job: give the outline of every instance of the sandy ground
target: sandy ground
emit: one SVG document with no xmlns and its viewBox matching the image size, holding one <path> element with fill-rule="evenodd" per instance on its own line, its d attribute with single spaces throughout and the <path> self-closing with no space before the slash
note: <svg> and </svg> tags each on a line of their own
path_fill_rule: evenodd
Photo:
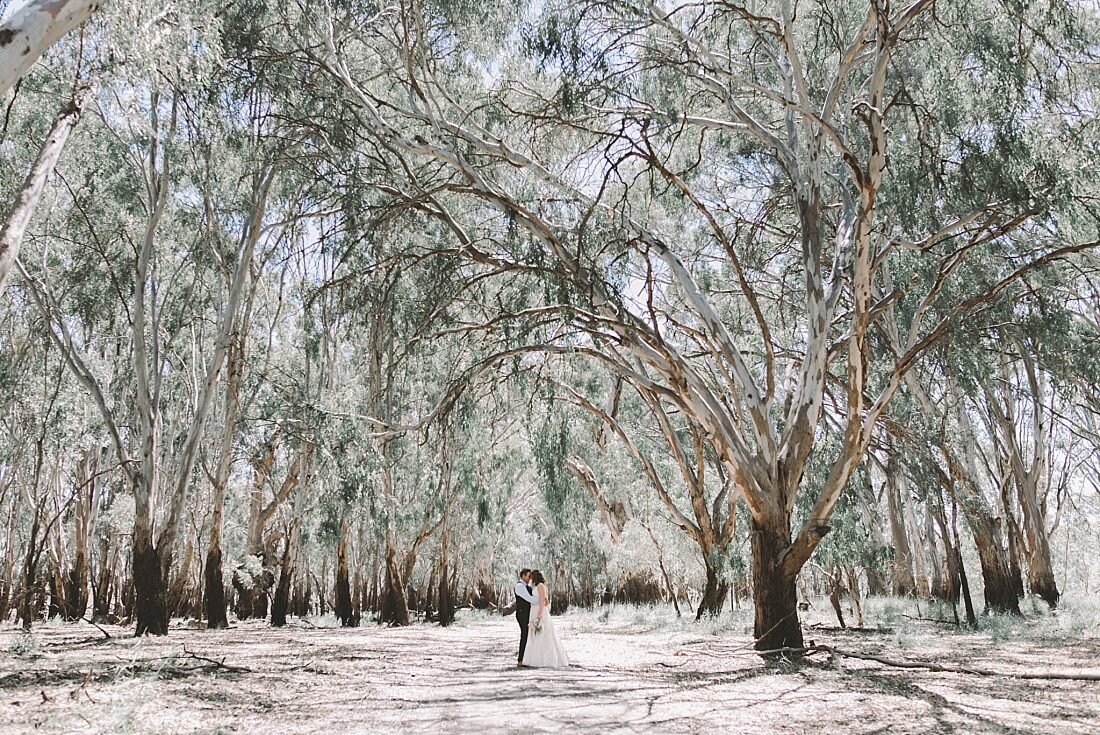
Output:
<svg viewBox="0 0 1100 735">
<path fill-rule="evenodd" d="M 179 626 L 166 638 L 132 639 L 124 629 L 110 628 L 111 641 L 89 624 L 43 624 L 29 638 L 7 624 L 0 628 L 0 733 L 403 733 L 453 732 L 744 733 L 1100 733 L 1100 683 L 1030 680 L 897 670 L 849 659 L 801 666 L 765 665 L 748 650 L 750 639 L 735 622 L 708 625 L 653 620 L 654 615 L 628 609 L 610 617 L 570 612 L 557 623 L 574 665 L 565 671 L 518 669 L 514 666 L 515 620 L 468 613 L 453 628 L 419 625 L 403 629 L 290 627 L 279 631 L 252 621 L 218 632 Z M 905 632 L 861 634 L 809 629 L 807 637 L 841 647 L 902 658 L 961 663 L 1006 671 L 1100 669 L 1100 640 L 1096 635 L 1026 636 L 945 632 L 943 626 L 911 622 Z M 211 671 L 194 653 L 247 671 Z"/>
</svg>

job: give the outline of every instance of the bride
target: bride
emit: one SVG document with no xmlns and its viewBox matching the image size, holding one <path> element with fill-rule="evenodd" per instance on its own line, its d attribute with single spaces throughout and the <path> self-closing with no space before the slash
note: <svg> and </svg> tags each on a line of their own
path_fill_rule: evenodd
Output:
<svg viewBox="0 0 1100 735">
<path fill-rule="evenodd" d="M 530 624 L 530 641 L 526 648 L 523 662 L 524 666 L 558 668 L 569 666 L 569 660 L 556 633 L 550 614 L 550 598 L 545 580 L 540 570 L 534 570 L 531 575 L 531 583 L 535 585 L 538 598 L 537 612 Z"/>
</svg>

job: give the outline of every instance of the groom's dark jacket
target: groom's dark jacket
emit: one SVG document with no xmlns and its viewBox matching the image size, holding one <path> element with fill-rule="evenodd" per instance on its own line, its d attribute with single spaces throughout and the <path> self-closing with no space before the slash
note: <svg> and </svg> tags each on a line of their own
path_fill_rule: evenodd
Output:
<svg viewBox="0 0 1100 735">
<path fill-rule="evenodd" d="M 530 618 L 531 603 L 516 595 L 516 609 L 515 613 L 518 621 L 522 624 L 528 623 Z M 530 585 L 525 585 L 529 594 L 534 594 Z"/>
</svg>

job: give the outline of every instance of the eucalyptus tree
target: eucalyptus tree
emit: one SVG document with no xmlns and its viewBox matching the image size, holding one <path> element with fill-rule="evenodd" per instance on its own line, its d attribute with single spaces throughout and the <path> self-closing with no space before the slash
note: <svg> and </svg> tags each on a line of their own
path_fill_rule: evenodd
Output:
<svg viewBox="0 0 1100 735">
<path fill-rule="evenodd" d="M 678 587 L 697 585 L 698 569 L 704 573 L 696 618 L 721 612 L 728 592 L 739 580 L 730 574 L 741 565 L 735 544 L 738 492 L 723 476 L 723 469 L 708 452 L 698 429 L 680 414 L 656 413 L 653 403 L 613 376 L 605 403 L 599 406 L 594 396 L 601 392 L 601 380 L 585 373 L 586 362 L 572 361 L 572 380 L 558 379 L 559 401 L 575 406 L 588 417 L 589 435 L 573 436 L 565 466 L 588 492 L 612 544 L 606 551 L 611 594 L 618 600 L 639 602 L 662 598 L 666 592 L 679 613 Z M 689 574 L 680 569 L 673 574 L 666 549 L 692 548 L 695 563 Z M 682 536 L 670 541 L 663 530 L 666 526 Z"/>
<path fill-rule="evenodd" d="M 451 575 L 466 582 L 463 590 L 451 584 L 451 592 L 468 604 L 483 609 L 510 603 L 507 593 L 501 596 L 497 587 L 501 580 L 511 580 L 518 565 L 534 566 L 539 563 L 540 544 L 531 542 L 537 530 L 536 510 L 546 490 L 538 471 L 538 460 L 534 453 L 535 438 L 530 433 L 536 426 L 526 408 L 533 387 L 502 372 L 482 382 L 476 396 L 466 395 L 450 417 L 457 424 L 450 430 L 459 441 L 451 470 L 455 493 L 452 505 L 447 509 L 440 533 L 440 566 L 443 561 L 443 537 L 447 536 L 448 551 L 454 570 Z M 528 529 L 528 518 L 536 528 Z"/>
<path fill-rule="evenodd" d="M 921 370 L 907 375 L 906 391 L 916 408 L 905 420 L 902 441 L 905 469 L 914 485 L 921 485 L 928 519 L 925 544 L 932 553 L 932 593 L 952 603 L 957 601 L 961 592 L 965 595 L 968 611 L 971 606 L 962 563 L 959 538 L 954 522 L 956 514 L 947 515 L 946 501 L 963 516 L 976 546 L 984 582 L 984 594 L 987 610 L 1019 614 L 1019 601 L 1022 591 L 1014 581 L 1010 553 L 997 511 L 1000 505 L 996 478 L 991 482 L 979 465 L 981 439 L 953 361 L 927 361 Z M 945 578 L 939 570 L 936 531 L 944 548 Z M 957 357 L 953 344 L 943 344 L 940 356 Z"/>
<path fill-rule="evenodd" d="M 1013 486 L 1023 519 L 1023 535 L 1015 518 L 1014 503 L 1005 502 L 1006 532 L 1011 536 L 1010 547 L 1014 551 L 1020 545 L 1028 564 L 1030 589 L 1053 607 L 1060 597 L 1053 570 L 1046 510 L 1048 470 L 1051 460 L 1048 444 L 1053 422 L 1053 407 L 1050 402 L 1047 376 L 1039 371 L 1027 346 L 1018 341 L 1019 353 L 1018 364 L 1010 365 L 1002 358 L 999 384 L 996 388 L 988 377 L 982 381 L 982 396 L 985 400 L 977 409 L 994 444 L 995 458 L 991 464 L 1002 492 Z M 1025 410 L 1031 420 L 1025 421 Z M 1012 554 L 1014 563 L 1018 554 Z"/>
<path fill-rule="evenodd" d="M 98 422 L 94 410 L 83 400 L 78 386 L 67 377 L 63 356 L 46 337 L 43 321 L 23 298 L 15 297 L 7 308 L 3 358 L 0 362 L 5 397 L 0 415 L 0 432 L 4 447 L 0 476 L 0 509 L 5 527 L 0 583 L 0 617 L 14 607 L 26 628 L 44 614 L 72 620 L 86 616 L 92 568 L 92 542 L 98 529 L 100 510 L 110 505 L 112 494 L 107 482 L 114 469 L 111 454 L 97 436 Z"/>
<path fill-rule="evenodd" d="M 239 310 L 232 323 L 225 358 L 226 375 L 222 408 L 215 434 L 216 460 L 211 467 L 204 460 L 204 471 L 212 486 L 210 531 L 204 568 L 206 613 L 209 627 L 227 627 L 223 574 L 222 537 L 226 499 L 235 458 L 243 451 L 252 454 L 253 475 L 250 490 L 246 554 L 257 555 L 264 553 L 266 527 L 280 506 L 300 484 L 307 469 L 313 445 L 307 432 L 298 431 L 301 441 L 300 448 L 289 461 L 285 474 L 269 501 L 264 498 L 267 481 L 271 478 L 282 433 L 278 416 L 264 416 L 269 412 L 256 405 L 265 395 L 262 384 L 266 380 L 261 359 L 253 359 L 253 352 L 265 352 L 262 335 L 253 334 L 253 323 L 257 318 L 257 301 L 261 298 L 271 276 L 267 272 L 271 258 L 301 241 L 299 228 L 292 224 L 283 228 L 262 247 L 250 267 Z M 212 239 L 225 242 L 232 227 L 232 201 L 217 202 L 208 190 L 204 195 L 206 216 L 222 223 L 209 223 L 217 233 Z M 250 446 L 241 439 L 255 423 L 264 418 L 273 418 L 276 430 L 263 433 L 258 446 Z M 283 214 L 287 224 L 305 216 L 295 192 L 283 196 L 294 203 Z M 268 321 L 267 342 L 271 341 L 282 302 L 279 298 L 272 306 L 275 312 L 259 315 Z M 215 259 L 229 289 L 233 287 L 231 262 L 220 256 Z M 224 184 L 228 178 L 224 156 L 219 156 L 218 176 Z M 214 161 L 208 149 L 203 160 L 208 173 L 213 167 Z"/>
<path fill-rule="evenodd" d="M 461 401 L 427 420 L 464 362 L 463 354 L 469 350 L 458 335 L 432 334 L 439 324 L 455 318 L 468 296 L 449 256 L 433 253 L 433 244 L 420 242 L 421 216 L 411 213 L 392 221 L 393 214 L 385 210 L 370 228 L 369 245 L 347 258 L 347 265 L 365 276 L 342 285 L 343 303 L 353 323 L 348 330 L 355 335 L 350 372 L 344 378 L 345 391 L 356 383 L 359 389 L 353 420 L 362 426 L 340 471 L 365 497 L 379 537 L 384 574 L 379 615 L 380 622 L 403 625 L 408 623 L 405 593 L 423 545 L 445 526 L 460 489 L 455 483 L 454 464 L 465 440 L 455 429 L 461 422 Z M 347 391 L 341 403 L 349 404 Z M 350 237 L 361 236 L 351 229 Z"/>
<path fill-rule="evenodd" d="M 58 552 L 62 536 L 62 526 L 78 493 L 86 488 L 76 487 L 70 491 L 67 481 L 69 458 L 60 449 L 73 439 L 71 432 L 77 427 L 63 420 L 64 412 L 73 409 L 73 396 L 57 371 L 63 358 L 47 344 L 40 346 L 42 359 L 38 366 L 41 373 L 31 382 L 33 393 L 15 396 L 7 416 L 8 431 L 18 429 L 12 423 L 21 407 L 30 451 L 23 469 L 18 461 L 8 466 L 7 491 L 12 492 L 11 503 L 21 500 L 26 515 L 26 537 L 14 533 L 7 542 L 9 554 L 22 553 L 18 586 L 10 584 L 14 596 L 11 602 L 25 630 L 29 630 L 42 611 L 48 584 L 56 589 L 61 578 Z M 14 548 L 20 539 L 23 543 L 21 549 Z M 60 599 L 55 593 L 53 603 Z"/>
<path fill-rule="evenodd" d="M 51 371 L 45 370 L 48 345 L 34 335 L 35 320 L 28 317 L 27 310 L 13 306 L 4 313 L 3 328 L 0 332 L 0 373 L 5 399 L 0 417 L 0 430 L 4 438 L 0 473 L 0 510 L 3 514 L 3 552 L 0 582 L 0 618 L 7 619 L 10 609 L 19 611 L 22 580 L 25 576 L 19 561 L 29 542 L 24 532 L 34 522 L 28 523 L 27 513 L 38 513 L 38 504 L 25 502 L 23 487 L 27 481 L 28 467 L 37 460 L 37 452 L 27 450 L 36 446 L 36 415 L 43 413 L 39 400 L 42 395 L 49 395 L 34 377 L 43 377 Z"/>
<path fill-rule="evenodd" d="M 1096 276 L 1095 265 L 1087 258 L 1078 258 L 1028 279 L 1026 295 L 1000 313 L 982 338 L 986 359 L 971 358 L 972 367 L 967 376 L 972 386 L 972 407 L 984 432 L 980 458 L 991 483 L 999 487 L 1013 565 L 1026 567 L 1029 590 L 1054 607 L 1060 596 L 1053 565 L 1051 537 L 1059 522 L 1066 489 L 1073 472 L 1072 434 L 1080 433 L 1078 416 L 1071 417 L 1082 379 L 1096 370 L 1089 345 L 1097 339 L 1096 329 L 1085 317 L 1089 300 L 1088 282 Z"/>
<path fill-rule="evenodd" d="M 493 580 L 512 579 L 517 558 L 508 556 L 528 533 L 525 524 L 516 521 L 527 517 L 523 510 L 536 502 L 535 482 L 537 459 L 532 455 L 529 416 L 519 407 L 527 391 L 499 375 L 481 382 L 477 396 L 466 396 L 452 411 L 450 432 L 457 444 L 451 469 L 454 496 L 446 507 L 440 533 L 440 623 L 444 620 L 443 569 L 450 562 L 452 582 L 448 582 L 448 594 L 469 604 L 485 607 L 498 603 Z M 465 580 L 465 590 L 459 588 L 457 580 Z M 539 562 L 534 559 L 523 559 L 532 566 Z"/>
<path fill-rule="evenodd" d="M 896 442 L 888 441 L 884 449 L 885 459 L 879 462 L 884 479 L 882 492 L 886 500 L 886 516 L 889 527 L 892 555 L 890 563 L 892 572 L 891 591 L 896 596 L 915 596 L 927 590 L 927 580 L 917 571 L 924 566 L 921 562 L 922 550 L 920 544 L 914 544 L 914 538 L 912 501 L 906 475 L 901 472 L 899 455 Z"/>
<path fill-rule="evenodd" d="M 978 2 L 931 11 L 931 1 L 855 5 L 768 3 L 753 9 L 724 4 L 658 4 L 635 1 L 467 8 L 409 1 L 367 13 L 344 5 L 296 20 L 304 59 L 324 69 L 346 90 L 345 103 L 395 164 L 391 196 L 417 202 L 447 225 L 468 262 L 521 275 L 537 258 L 550 263 L 569 298 L 548 304 L 592 337 L 589 345 L 573 347 L 692 418 L 745 500 L 752 527 L 757 648 L 801 647 L 794 578 L 831 527 L 829 518 L 904 375 L 956 324 L 1037 267 L 1095 246 L 1095 227 L 1063 227 L 1096 175 L 1074 163 L 1091 142 L 1087 111 L 1077 104 L 1081 80 L 1073 73 L 1093 51 L 1087 40 L 1096 19 L 1082 7 L 990 9 Z M 819 485 L 803 482 L 806 463 L 819 446 L 826 385 L 843 397 L 836 414 L 842 438 Z M 506 222 L 526 232 L 539 249 L 519 258 L 494 238 Z M 894 314 L 898 350 L 873 349 L 869 337 L 889 311 Z M 997 265 L 978 281 L 956 280 L 958 266 L 975 258 Z M 508 28 L 472 39 L 471 15 Z M 791 527 L 796 500 L 808 493 L 814 500 L 800 527 Z"/>
<path fill-rule="evenodd" d="M 0 97 L 6 97 L 9 91 L 35 63 L 43 53 L 67 33 L 87 20 L 99 7 L 100 3 L 83 0 L 66 0 L 62 2 L 50 2 L 46 0 L 31 0 L 25 3 L 0 25 Z M 29 171 L 0 231 L 0 292 L 4 289 L 16 258 L 26 229 L 41 197 L 42 191 L 64 148 L 69 135 L 79 120 L 86 98 L 86 90 L 79 88 L 82 81 L 77 73 L 70 102 L 62 108 L 42 145 L 38 157 Z"/>
<path fill-rule="evenodd" d="M 724 574 L 736 530 L 737 508 L 740 492 L 708 445 L 703 428 L 682 412 L 669 410 L 654 391 L 632 387 L 630 396 L 622 397 L 613 388 L 609 408 L 600 406 L 583 391 L 569 384 L 561 383 L 562 400 L 574 404 L 590 414 L 618 440 L 640 466 L 647 481 L 673 523 L 698 547 L 705 572 L 704 590 L 697 611 L 697 618 L 721 612 L 729 590 L 729 583 Z M 599 506 L 602 497 L 590 487 L 593 482 L 583 471 L 584 464 L 573 460 L 574 473 L 579 474 Z M 626 520 L 625 506 L 621 506 L 621 519 L 612 524 L 613 532 L 620 531 Z M 609 506 L 600 510 L 605 515 L 614 515 Z"/>
<path fill-rule="evenodd" d="M 206 49 L 201 48 L 191 66 L 178 74 L 109 80 L 98 90 L 96 144 L 125 165 L 108 173 L 101 168 L 71 171 L 69 206 L 87 217 L 81 237 L 94 241 L 104 260 L 94 267 L 112 284 L 128 321 L 133 390 L 124 401 L 113 404 L 94 365 L 88 363 L 87 346 L 94 343 L 94 335 L 75 335 L 66 317 L 68 307 L 50 272 L 55 265 L 46 256 L 24 282 L 32 299 L 50 323 L 50 336 L 100 411 L 120 464 L 134 492 L 135 512 L 132 546 L 138 634 L 167 632 L 166 586 L 207 415 L 210 411 L 256 243 L 264 236 L 265 212 L 274 177 L 274 158 L 256 144 L 238 185 L 235 217 L 242 221 L 224 255 L 230 275 L 217 326 L 207 334 L 212 348 L 186 355 L 175 340 L 192 328 L 203 334 L 202 315 L 178 312 L 180 300 L 206 287 L 201 261 L 188 261 L 191 212 L 187 196 L 190 171 L 180 143 L 203 132 L 189 127 L 180 109 L 190 104 L 189 95 L 201 85 Z M 162 425 L 162 401 L 179 378 L 172 361 L 190 359 L 199 378 L 185 404 L 188 417 L 177 426 Z M 116 189 L 115 211 L 104 201 L 91 201 L 91 192 L 104 176 Z M 165 40 L 163 50 L 186 42 L 192 26 Z M 127 95 L 114 94 L 134 80 L 142 91 Z M 159 529 L 153 528 L 158 504 L 165 510 Z M 168 436 L 168 446 L 161 445 L 165 429 L 178 428 Z M 161 453 L 167 450 L 174 463 L 165 463 Z M 165 466 L 173 470 L 171 477 L 160 477 Z M 127 265 L 116 270 L 112 257 Z M 136 425 L 135 431 L 123 431 L 123 425 Z M 133 406 L 136 421 L 126 413 Z M 132 261 L 122 254 L 131 249 Z"/>
<path fill-rule="evenodd" d="M 204 573 L 209 627 L 226 627 L 222 569 L 222 536 L 227 492 L 236 456 L 247 453 L 253 469 L 248 495 L 244 556 L 261 559 L 263 568 L 273 566 L 271 525 L 311 470 L 316 437 L 305 421 L 332 380 L 310 385 L 311 366 L 327 375 L 325 365 L 311 365 L 311 356 L 292 342 L 302 335 L 282 323 L 295 315 L 316 285 L 305 273 L 315 265 L 308 254 L 311 227 L 329 212 L 321 203 L 329 191 L 323 174 L 316 169 L 316 153 L 311 147 L 309 124 L 293 116 L 293 84 L 286 82 L 286 69 L 274 57 L 253 7 L 226 7 L 218 35 L 224 67 L 205 81 L 206 100 L 195 100 L 188 110 L 193 119 L 190 126 L 200 134 L 194 145 L 195 166 L 203 172 L 196 184 L 203 199 L 205 236 L 218 245 L 213 250 L 215 263 L 230 288 L 235 271 L 224 247 L 236 230 L 237 182 L 270 136 L 273 147 L 296 136 L 282 155 L 282 174 L 274 195 L 282 205 L 269 229 L 273 235 L 263 242 L 248 269 L 247 280 L 226 353 L 226 379 L 223 406 L 216 436 L 216 462 L 205 469 L 213 488 L 210 532 Z M 260 605 L 255 583 L 260 577 L 236 576 L 242 595 L 237 614 L 263 616 L 267 605 Z M 293 293 L 285 293 L 283 286 L 294 271 L 299 280 Z M 263 122 L 279 116 L 287 122 L 265 131 Z M 267 430 L 254 430 L 266 422 Z M 276 352 L 286 353 L 276 362 Z"/>
</svg>

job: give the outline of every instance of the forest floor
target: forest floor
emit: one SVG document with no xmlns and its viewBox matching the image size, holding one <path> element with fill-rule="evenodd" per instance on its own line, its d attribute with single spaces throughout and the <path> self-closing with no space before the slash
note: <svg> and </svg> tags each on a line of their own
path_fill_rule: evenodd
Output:
<svg viewBox="0 0 1100 735">
<path fill-rule="evenodd" d="M 1017 679 L 1009 674 L 1034 671 L 1100 672 L 1100 621 L 1095 600 L 1068 601 L 1055 615 L 1031 608 L 1025 621 L 985 618 L 977 631 L 958 631 L 951 625 L 909 619 L 943 614 L 897 600 L 874 600 L 865 606 L 865 626 L 875 632 L 835 632 L 827 601 L 806 612 L 807 638 L 843 649 L 913 661 L 959 664 L 1005 672 L 1005 677 L 895 669 L 863 660 L 814 656 L 808 665 L 765 664 L 750 651 L 751 611 L 740 610 L 701 624 L 677 619 L 663 609 L 622 607 L 569 612 L 556 623 L 574 666 L 563 671 L 518 669 L 514 664 L 517 627 L 514 620 L 465 610 L 455 626 L 338 629 L 327 619 L 273 630 L 261 622 L 241 622 L 226 631 L 206 631 L 180 622 L 167 637 L 134 639 L 126 628 L 107 627 L 110 639 L 88 623 L 38 625 L 29 636 L 8 624 L 0 625 L 0 733 L 326 733 L 452 732 L 809 733 L 1100 733 L 1100 682 Z"/>
</svg>

